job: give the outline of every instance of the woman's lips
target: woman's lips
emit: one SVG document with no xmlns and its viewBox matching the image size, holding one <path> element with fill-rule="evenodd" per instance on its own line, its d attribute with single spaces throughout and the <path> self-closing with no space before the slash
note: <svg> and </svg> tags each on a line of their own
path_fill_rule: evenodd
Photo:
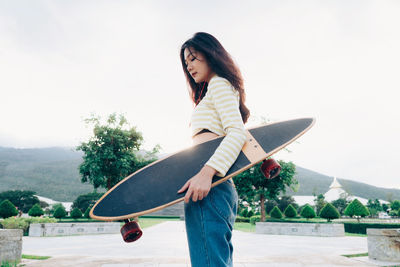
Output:
<svg viewBox="0 0 400 267">
<path fill-rule="evenodd" d="M 197 73 L 198 72 L 194 72 L 192 75 L 192 77 L 196 77 L 195 76 Z"/>
</svg>

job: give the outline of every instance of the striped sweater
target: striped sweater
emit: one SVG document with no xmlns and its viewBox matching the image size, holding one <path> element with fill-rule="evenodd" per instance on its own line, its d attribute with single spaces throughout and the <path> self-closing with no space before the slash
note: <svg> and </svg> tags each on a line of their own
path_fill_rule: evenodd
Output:
<svg viewBox="0 0 400 267">
<path fill-rule="evenodd" d="M 207 129 L 221 136 L 226 135 L 210 159 L 205 164 L 213 168 L 217 171 L 217 176 L 225 176 L 227 172 L 237 158 L 246 140 L 246 135 L 244 126 L 239 109 L 239 92 L 237 92 L 227 79 L 214 75 L 209 82 L 207 91 L 204 97 L 194 109 L 191 120 L 192 136 L 194 136 L 203 129 Z"/>
</svg>

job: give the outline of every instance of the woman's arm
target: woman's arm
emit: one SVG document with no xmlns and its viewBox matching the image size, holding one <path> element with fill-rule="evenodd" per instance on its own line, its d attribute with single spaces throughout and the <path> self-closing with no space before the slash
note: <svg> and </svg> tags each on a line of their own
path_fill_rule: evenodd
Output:
<svg viewBox="0 0 400 267">
<path fill-rule="evenodd" d="M 185 202 L 188 203 L 191 197 L 193 201 L 201 200 L 206 197 L 211 187 L 212 179 L 214 175 L 225 176 L 227 172 L 237 158 L 246 140 L 246 136 L 243 121 L 239 109 L 238 97 L 231 85 L 227 80 L 219 77 L 211 79 L 208 89 L 208 93 L 211 97 L 213 105 L 216 110 L 223 128 L 226 133 L 226 135 L 212 156 L 200 171 L 200 172 L 187 181 L 183 187 L 177 192 L 180 193 L 186 190 L 188 190 L 185 196 Z"/>
<path fill-rule="evenodd" d="M 217 171 L 217 175 L 223 177 L 237 158 L 246 140 L 246 134 L 239 108 L 239 104 L 238 97 L 236 92 L 229 82 L 225 79 L 218 77 L 211 80 L 207 89 L 222 124 L 223 129 L 226 134 L 222 141 L 211 158 L 207 161 L 206 165 L 212 167 Z"/>
</svg>

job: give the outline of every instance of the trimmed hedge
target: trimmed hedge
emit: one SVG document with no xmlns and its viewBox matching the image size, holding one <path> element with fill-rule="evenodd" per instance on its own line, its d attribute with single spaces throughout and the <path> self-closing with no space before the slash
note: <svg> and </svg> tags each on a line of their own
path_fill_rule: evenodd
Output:
<svg viewBox="0 0 400 267">
<path fill-rule="evenodd" d="M 255 215 L 251 217 L 250 218 L 250 223 L 254 225 L 255 225 L 256 222 L 260 222 L 261 218 L 261 215 Z"/>
<path fill-rule="evenodd" d="M 297 217 L 294 219 L 289 219 L 291 220 L 285 219 L 280 219 L 270 218 L 266 219 L 266 222 L 274 222 L 291 223 L 312 223 L 325 224 L 329 223 L 328 224 L 336 223 L 334 222 L 327 222 L 326 220 L 320 221 L 315 221 L 309 220 L 302 218 Z"/>
<path fill-rule="evenodd" d="M 366 234 L 366 229 L 368 228 L 385 229 L 400 228 L 400 224 L 382 223 L 342 223 L 344 224 L 345 232 L 348 233 L 362 234 Z"/>
<path fill-rule="evenodd" d="M 237 216 L 235 220 L 235 222 L 244 222 L 248 223 L 250 222 L 250 218 L 241 216 Z"/>
</svg>

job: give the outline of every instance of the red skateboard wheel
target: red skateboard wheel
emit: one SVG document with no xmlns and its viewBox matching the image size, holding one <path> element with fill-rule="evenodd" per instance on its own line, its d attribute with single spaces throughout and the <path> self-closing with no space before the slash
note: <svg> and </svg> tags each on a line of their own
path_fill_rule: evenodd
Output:
<svg viewBox="0 0 400 267">
<path fill-rule="evenodd" d="M 129 243 L 138 240 L 142 235 L 142 231 L 140 228 L 139 224 L 135 221 L 127 221 L 121 229 L 121 234 L 123 238 L 124 241 Z"/>
<path fill-rule="evenodd" d="M 267 159 L 263 161 L 263 163 L 260 168 L 262 172 L 267 179 L 272 179 L 278 176 L 281 170 L 281 167 L 279 163 L 275 160 L 271 158 L 272 159 Z"/>
</svg>

